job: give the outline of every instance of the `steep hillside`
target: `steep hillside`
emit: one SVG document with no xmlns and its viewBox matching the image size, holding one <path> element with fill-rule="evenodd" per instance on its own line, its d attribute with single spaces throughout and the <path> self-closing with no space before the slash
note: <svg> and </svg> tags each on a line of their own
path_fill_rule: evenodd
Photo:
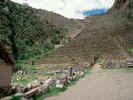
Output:
<svg viewBox="0 0 133 100">
<path fill-rule="evenodd" d="M 107 14 L 95 15 L 87 17 L 84 21 L 86 27 L 81 31 L 79 35 L 77 35 L 73 41 L 58 49 L 52 54 L 46 57 L 45 59 L 45 57 L 38 61 L 36 62 L 39 63 L 43 62 L 56 63 L 65 62 L 69 61 L 68 62 L 72 59 L 83 59 L 87 61 L 89 61 L 90 56 L 105 57 L 109 57 L 115 59 L 123 59 L 127 57 L 131 56 L 129 52 L 128 51 L 129 48 L 133 48 L 133 34 L 132 36 L 133 30 L 133 25 L 132 18 L 133 20 L 132 13 L 132 7 L 133 3 L 132 0 L 116 0 L 113 7 L 109 10 Z M 54 58 L 59 58 L 55 60 Z M 47 59 L 51 59 L 50 61 Z"/>
<path fill-rule="evenodd" d="M 35 9 L 30 7 L 26 5 L 21 5 L 13 2 L 9 0 L 2 0 L 4 1 L 0 1 L 0 42 L 1 44 L 6 46 L 9 51 L 11 55 L 13 55 L 16 60 L 27 60 L 34 57 L 45 53 L 53 49 L 54 47 L 54 45 L 59 44 L 65 42 L 70 38 L 68 34 L 69 33 L 75 31 L 75 29 L 80 29 L 80 24 L 79 26 L 78 21 L 70 20 L 54 13 L 46 11 Z"/>
<path fill-rule="evenodd" d="M 71 19 L 65 18 L 65 17 L 60 15 L 53 12 L 51 12 L 44 10 L 39 9 L 38 11 L 37 9 L 37 15 L 41 17 L 39 18 L 44 21 L 45 20 L 47 20 L 51 23 L 55 25 L 63 27 L 68 29 L 68 32 L 69 34 L 72 38 L 77 35 L 78 32 L 81 31 L 81 30 L 83 26 L 82 20 L 75 19 Z"/>
</svg>

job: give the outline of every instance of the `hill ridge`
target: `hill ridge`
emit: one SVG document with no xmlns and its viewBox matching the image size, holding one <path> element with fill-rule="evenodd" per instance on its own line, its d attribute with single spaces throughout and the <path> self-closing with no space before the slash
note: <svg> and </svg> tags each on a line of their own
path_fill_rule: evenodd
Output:
<svg viewBox="0 0 133 100">
<path fill-rule="evenodd" d="M 127 6 L 133 4 L 130 0 L 116 0 L 113 7 L 107 12 L 109 13 L 98 15 L 94 15 L 86 17 L 84 21 L 85 26 L 79 34 L 69 43 L 58 49 L 53 53 L 51 55 L 55 55 L 57 57 L 56 61 L 59 63 L 63 61 L 57 59 L 64 59 L 64 61 L 69 61 L 74 58 L 75 59 L 84 59 L 85 61 L 89 61 L 90 56 L 92 56 L 92 55 L 97 57 L 117 59 L 125 59 L 131 56 L 129 52 L 128 51 L 129 48 L 133 48 L 133 44 L 132 46 L 133 41 L 133 37 L 131 33 L 133 32 L 133 29 L 131 28 L 133 25 L 132 21 L 131 23 L 132 17 L 129 18 L 126 12 L 127 12 L 128 9 L 129 11 L 133 8 Z M 52 63 L 52 58 L 54 59 L 54 56 L 52 56 L 51 61 L 47 61 L 51 63 Z M 132 12 L 129 12 L 129 15 L 132 16 Z M 45 63 L 45 57 L 41 58 L 44 60 Z M 120 5 L 119 6 L 119 7 L 116 6 Z M 49 56 L 46 57 L 50 57 L 50 55 Z"/>
</svg>

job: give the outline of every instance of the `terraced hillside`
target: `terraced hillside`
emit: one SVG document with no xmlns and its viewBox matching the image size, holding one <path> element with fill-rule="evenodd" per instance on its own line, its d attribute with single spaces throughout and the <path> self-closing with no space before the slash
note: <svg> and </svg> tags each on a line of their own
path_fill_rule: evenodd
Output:
<svg viewBox="0 0 133 100">
<path fill-rule="evenodd" d="M 77 31 L 80 31 L 83 26 L 82 20 L 76 19 L 69 19 L 65 17 L 60 15 L 53 12 L 48 11 L 39 9 L 37 11 L 37 15 L 40 16 L 40 20 L 45 21 L 46 20 L 53 24 L 58 26 L 67 28 L 69 32 L 69 34 L 72 38 L 73 37 L 79 32 Z"/>
<path fill-rule="evenodd" d="M 54 49 L 54 45 L 61 44 L 62 44 L 69 41 L 70 39 L 74 37 L 77 32 L 78 34 L 81 28 L 82 28 L 81 23 L 83 21 L 79 20 L 68 19 L 62 16 L 55 13 L 39 9 L 36 9 L 24 4 L 23 5 L 21 4 L 16 3 L 10 0 L 3 0 L 1 1 L 0 2 L 0 44 L 5 46 L 9 50 L 7 50 L 11 56 L 15 59 L 16 62 L 20 62 L 23 60 L 25 61 L 23 62 L 28 62 L 29 60 L 46 53 Z"/>
<path fill-rule="evenodd" d="M 106 14 L 99 15 L 95 15 L 87 17 L 84 21 L 84 23 L 86 27 L 76 36 L 74 40 L 67 44 L 65 46 L 58 49 L 52 54 L 45 57 L 39 58 L 41 59 L 37 61 L 37 64 L 44 63 L 59 63 L 68 62 L 74 59 L 83 59 L 87 61 L 89 61 L 90 56 L 95 55 L 93 56 L 102 57 L 109 57 L 117 59 L 122 59 L 130 56 L 130 54 L 128 51 L 129 48 L 133 48 L 133 34 L 132 36 L 133 31 L 132 26 L 133 28 L 132 17 L 132 12 L 129 11 L 132 10 L 131 4 L 133 4 L 130 0 L 116 0 L 116 1 L 112 9 Z M 128 16 L 127 14 L 128 11 Z M 130 14 L 130 18 L 129 16 Z"/>
</svg>

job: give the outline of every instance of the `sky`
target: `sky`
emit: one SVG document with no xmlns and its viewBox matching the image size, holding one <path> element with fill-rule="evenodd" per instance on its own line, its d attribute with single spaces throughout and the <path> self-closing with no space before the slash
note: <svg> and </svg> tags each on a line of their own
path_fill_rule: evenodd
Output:
<svg viewBox="0 0 133 100">
<path fill-rule="evenodd" d="M 96 14 L 106 13 L 108 10 L 104 8 L 100 9 L 95 9 L 87 11 L 84 11 L 83 14 L 84 16 L 88 16 Z"/>
<path fill-rule="evenodd" d="M 114 0 L 11 0 L 13 1 L 21 4 L 26 3 L 30 6 L 32 6 L 34 8 L 43 9 L 57 13 L 62 15 L 68 18 L 81 19 L 83 19 L 87 16 L 94 14 L 106 13 L 109 8 L 111 8 L 114 2 Z"/>
</svg>

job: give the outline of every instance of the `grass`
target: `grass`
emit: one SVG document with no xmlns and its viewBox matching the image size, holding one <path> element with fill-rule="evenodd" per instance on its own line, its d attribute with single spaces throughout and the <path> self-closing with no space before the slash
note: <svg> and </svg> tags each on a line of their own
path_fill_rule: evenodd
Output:
<svg viewBox="0 0 133 100">
<path fill-rule="evenodd" d="M 129 48 L 128 51 L 132 53 L 133 52 L 133 48 Z"/>
<path fill-rule="evenodd" d="M 38 77 L 39 77 L 53 76 L 55 74 L 51 72 L 49 72 L 43 69 L 39 69 L 32 65 L 24 64 L 19 65 L 21 66 L 20 69 L 26 72 L 29 72 L 25 74 L 19 74 L 15 73 L 12 75 L 13 83 L 15 84 L 19 84 L 23 85 L 27 84 L 32 81 L 38 79 Z"/>
<path fill-rule="evenodd" d="M 34 100 L 43 100 L 47 97 L 48 97 L 52 96 L 57 95 L 61 92 L 63 92 L 68 89 L 68 87 L 75 85 L 81 78 L 85 77 L 85 75 L 89 74 L 92 68 L 93 67 L 88 67 L 90 68 L 86 68 L 85 71 L 84 75 L 80 76 L 77 76 L 75 80 L 74 80 L 69 84 L 66 85 L 62 88 L 56 88 L 55 86 L 48 91 L 48 93 L 44 94 L 43 93 L 39 95 L 34 97 Z"/>
<path fill-rule="evenodd" d="M 19 75 L 13 74 L 13 76 L 12 76 L 14 80 L 13 83 L 22 84 L 23 85 L 27 84 L 32 81 L 38 79 L 37 76 L 31 75 L 32 76 L 28 75 L 27 76 L 25 75 Z M 30 77 L 29 78 L 29 76 L 30 76 Z M 17 80 L 18 79 L 20 80 Z"/>
<path fill-rule="evenodd" d="M 38 78 L 37 75 L 29 74 L 17 74 L 15 73 L 12 75 L 13 83 L 22 84 L 26 84 L 32 81 L 32 80 L 36 80 Z M 22 70 L 25 71 L 32 72 L 37 71 L 36 67 L 32 65 L 25 64 L 21 64 L 23 65 L 20 65 Z M 20 80 L 17 80 L 18 79 Z"/>
<path fill-rule="evenodd" d="M 96 61 L 97 64 L 101 63 L 105 60 L 101 58 L 100 58 L 99 57 Z"/>
<path fill-rule="evenodd" d="M 55 50 L 55 48 L 53 49 L 48 51 L 48 52 L 38 55 L 35 56 L 27 60 L 28 59 L 24 60 L 17 60 L 16 62 L 18 66 L 25 63 L 29 61 L 34 61 L 40 57 L 50 54 Z"/>
<path fill-rule="evenodd" d="M 18 70 L 20 67 L 20 69 L 25 71 L 30 70 L 28 71 L 33 71 L 37 70 L 36 67 L 36 66 L 28 64 L 19 64 L 18 66 Z"/>
<path fill-rule="evenodd" d="M 11 100 L 21 100 L 21 97 L 12 96 Z"/>
</svg>

